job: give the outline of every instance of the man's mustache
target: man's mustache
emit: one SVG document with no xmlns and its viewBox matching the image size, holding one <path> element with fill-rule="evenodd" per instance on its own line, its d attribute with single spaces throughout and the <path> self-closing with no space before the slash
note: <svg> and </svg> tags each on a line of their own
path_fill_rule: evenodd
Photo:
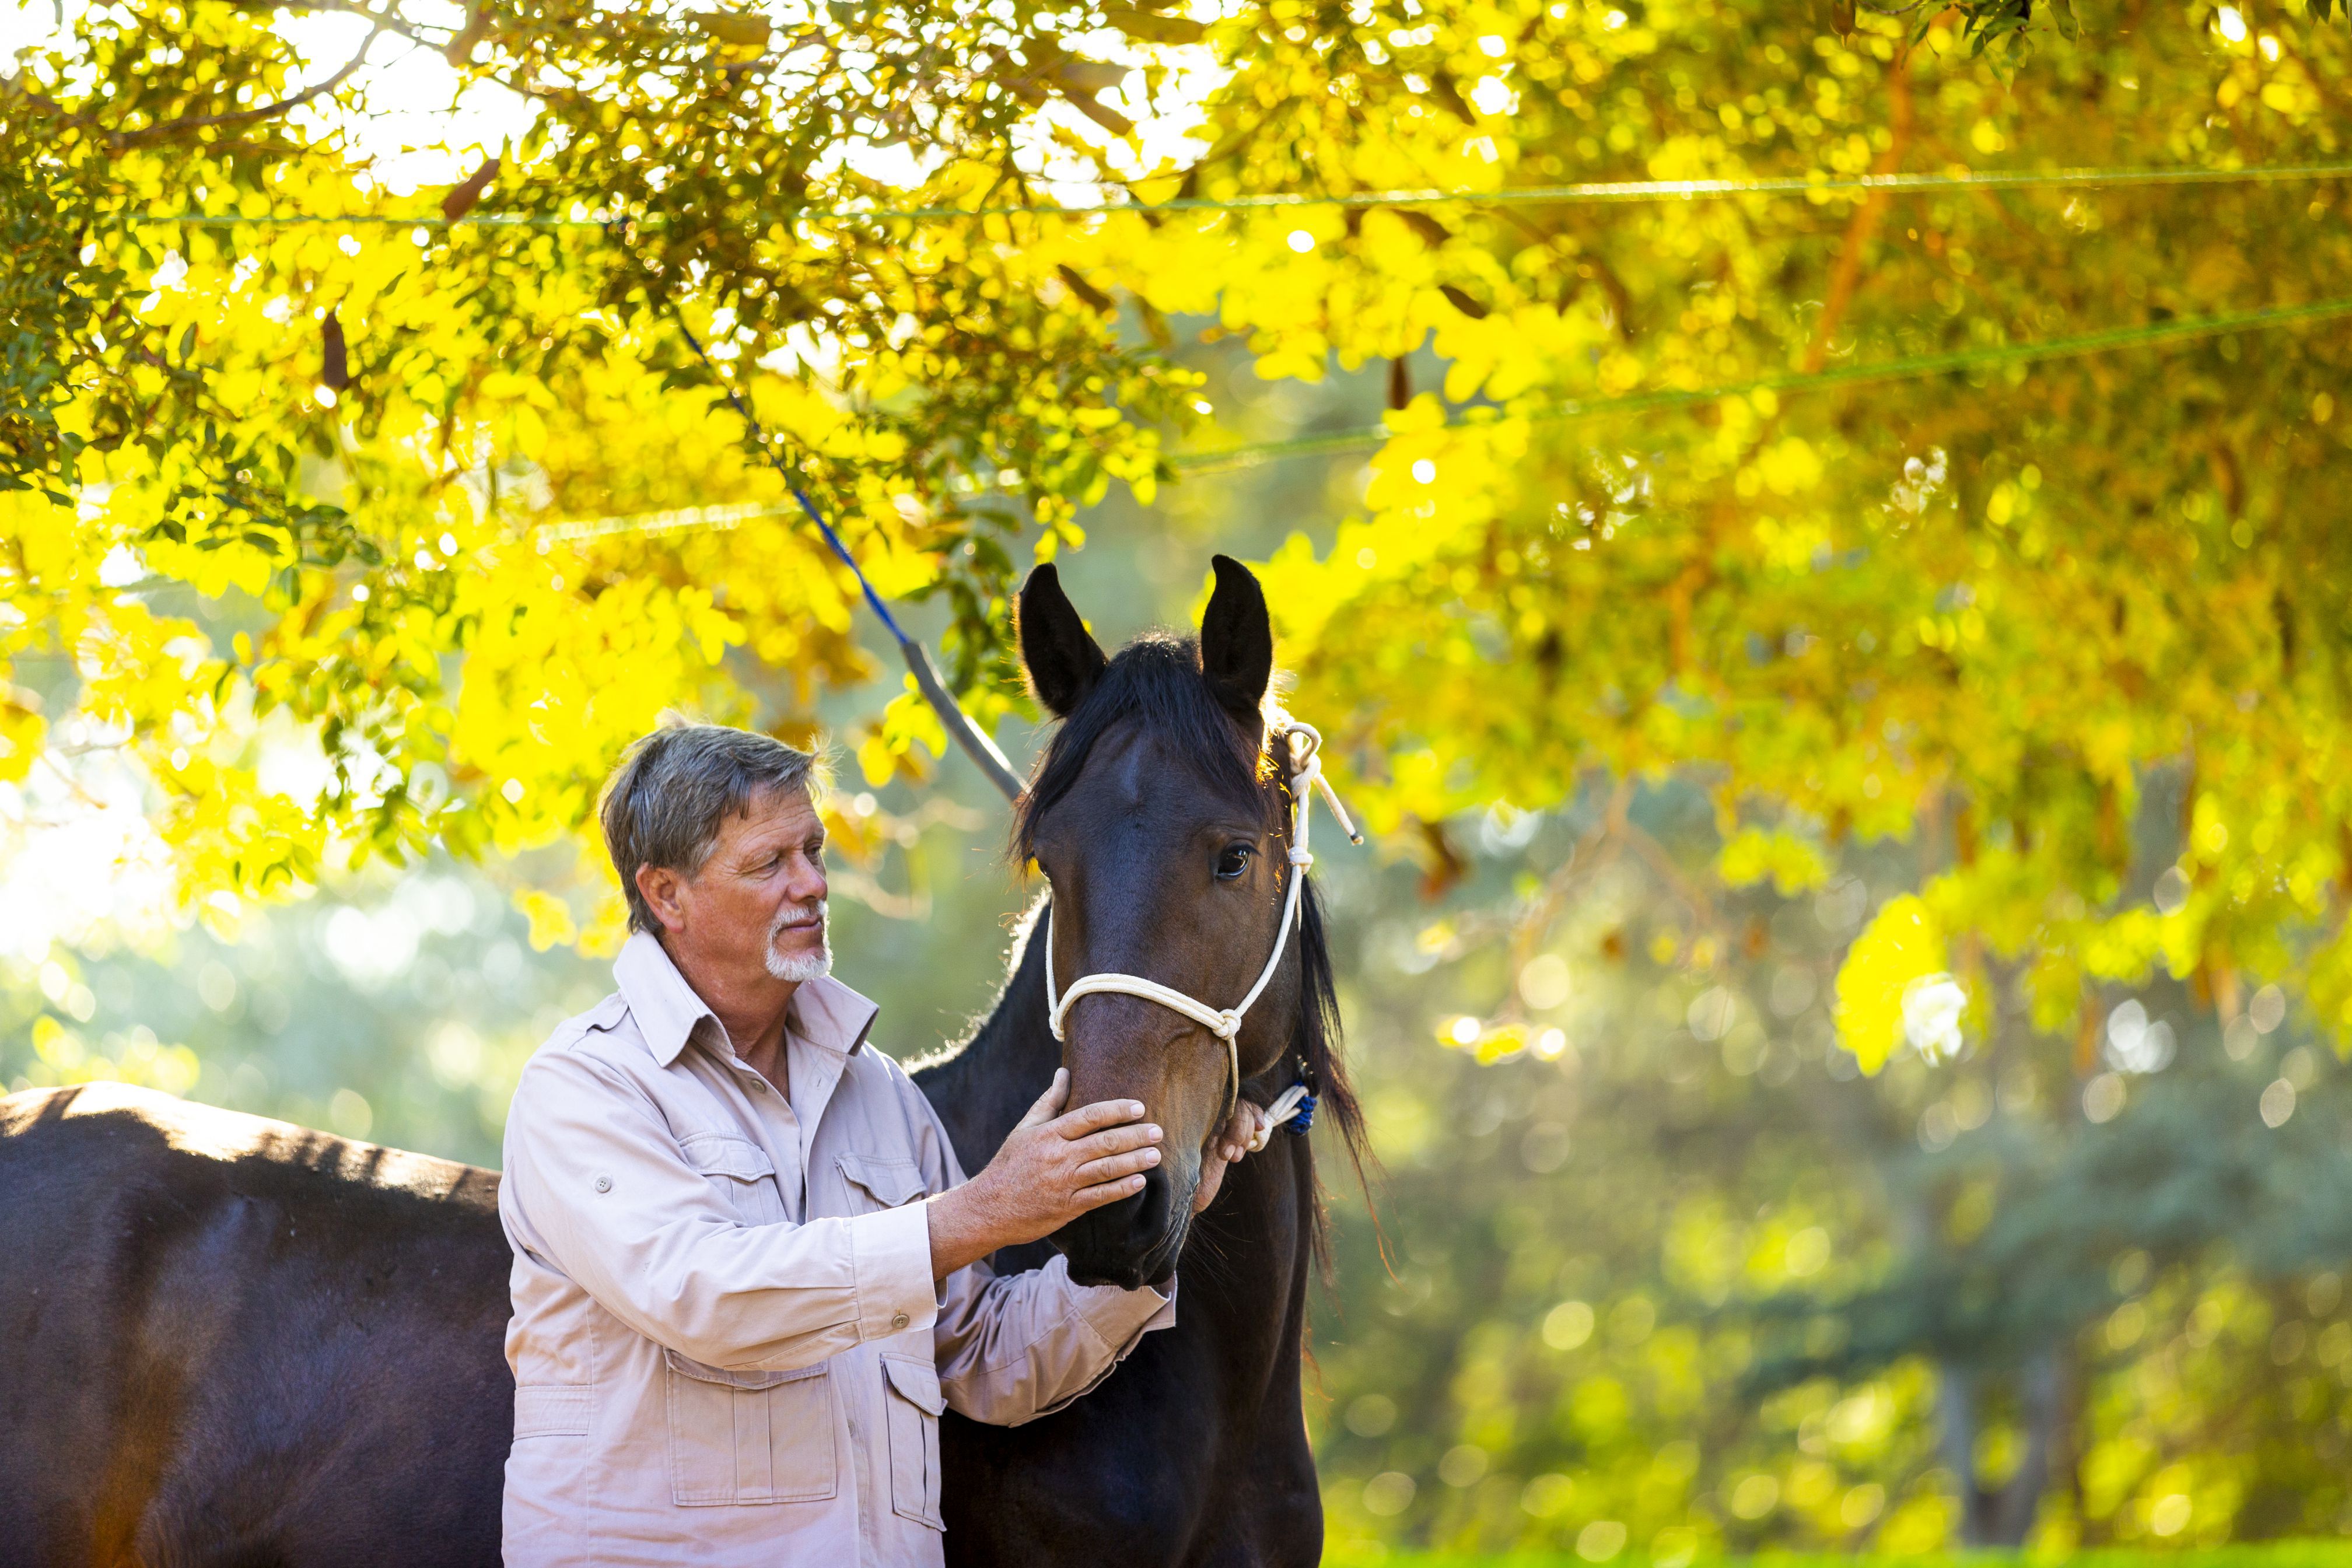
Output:
<svg viewBox="0 0 2352 1568">
<path fill-rule="evenodd" d="M 788 904 L 780 909 L 772 921 L 768 935 L 771 941 L 787 930 L 810 926 L 823 930 L 828 920 L 827 900 L 818 899 L 803 902 Z"/>
</svg>

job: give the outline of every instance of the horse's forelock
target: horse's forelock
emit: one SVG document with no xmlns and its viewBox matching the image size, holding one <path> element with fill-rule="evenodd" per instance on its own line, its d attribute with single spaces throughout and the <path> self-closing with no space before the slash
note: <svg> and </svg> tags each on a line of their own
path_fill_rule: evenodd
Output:
<svg viewBox="0 0 2352 1568">
<path fill-rule="evenodd" d="M 1018 806 L 1013 826 L 1013 852 L 1024 864 L 1033 855 L 1036 830 L 1044 815 L 1076 785 L 1097 742 L 1117 724 L 1129 720 L 1167 742 L 1171 751 L 1199 770 L 1209 791 L 1241 801 L 1258 795 L 1263 742 L 1256 752 L 1232 716 L 1218 701 L 1203 674 L 1196 638 L 1150 632 L 1130 642 L 1112 659 L 1087 696 L 1057 727 Z"/>
</svg>

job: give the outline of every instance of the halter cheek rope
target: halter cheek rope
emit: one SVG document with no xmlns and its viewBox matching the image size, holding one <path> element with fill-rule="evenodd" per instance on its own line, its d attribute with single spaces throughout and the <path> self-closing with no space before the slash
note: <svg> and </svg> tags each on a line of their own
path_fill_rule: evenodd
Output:
<svg viewBox="0 0 2352 1568">
<path fill-rule="evenodd" d="M 1139 975 L 1107 972 L 1082 976 L 1066 992 L 1057 992 L 1055 979 L 1053 908 L 1049 901 L 1045 978 L 1051 1030 L 1057 1043 L 1065 1038 L 1065 1020 L 1074 1002 L 1087 994 L 1116 993 L 1141 997 L 1187 1016 L 1227 1045 L 1233 1088 L 1226 1115 L 1241 1099 L 1243 1079 L 1238 1060 L 1237 1038 L 1244 1016 L 1271 981 L 1282 959 L 1290 931 L 1297 918 L 1305 876 L 1314 858 L 1308 848 L 1312 794 L 1318 790 L 1352 843 L 1363 842 L 1320 769 L 1320 734 L 1310 725 L 1292 721 L 1279 731 L 1290 761 L 1291 824 L 1288 883 L 1274 948 L 1260 974 L 1238 1005 L 1219 1010 L 1171 987 Z M 1312 1085 L 1303 1080 L 1285 1090 L 1269 1108 L 1249 1147 L 1262 1150 L 1271 1127 L 1286 1124 L 1296 1133 L 1310 1128 L 1317 1102 Z"/>
</svg>

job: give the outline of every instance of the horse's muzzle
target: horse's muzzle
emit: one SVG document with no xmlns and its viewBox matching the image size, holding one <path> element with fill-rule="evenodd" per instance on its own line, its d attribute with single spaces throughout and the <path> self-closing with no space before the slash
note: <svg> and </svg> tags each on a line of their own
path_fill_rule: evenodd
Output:
<svg viewBox="0 0 2352 1568">
<path fill-rule="evenodd" d="M 1181 1210 L 1164 1164 L 1146 1171 L 1144 1189 L 1137 1195 L 1093 1209 L 1055 1234 L 1050 1240 L 1066 1258 L 1070 1279 L 1082 1286 L 1111 1285 L 1129 1290 L 1165 1278 L 1173 1267 L 1175 1250 L 1181 1243 Z"/>
</svg>

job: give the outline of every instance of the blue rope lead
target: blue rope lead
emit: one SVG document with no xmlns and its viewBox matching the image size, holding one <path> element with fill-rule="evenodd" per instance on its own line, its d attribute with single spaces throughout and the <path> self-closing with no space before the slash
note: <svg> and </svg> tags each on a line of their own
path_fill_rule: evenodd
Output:
<svg viewBox="0 0 2352 1568">
<path fill-rule="evenodd" d="M 1300 1100 L 1296 1113 L 1284 1123 L 1284 1130 L 1293 1134 L 1306 1134 L 1311 1130 L 1318 1103 L 1318 1096 L 1310 1092 Z"/>
<path fill-rule="evenodd" d="M 903 629 L 861 569 L 843 539 L 815 505 L 791 468 L 770 447 L 764 428 L 687 324 L 682 311 L 673 300 L 672 309 L 677 328 L 752 435 L 761 453 L 781 476 L 790 492 L 837 559 L 850 571 L 870 609 L 896 640 L 920 692 L 940 721 L 1005 798 L 1017 801 L 1023 786 L 1004 755 L 962 710 L 946 689 L 923 646 Z"/>
</svg>

